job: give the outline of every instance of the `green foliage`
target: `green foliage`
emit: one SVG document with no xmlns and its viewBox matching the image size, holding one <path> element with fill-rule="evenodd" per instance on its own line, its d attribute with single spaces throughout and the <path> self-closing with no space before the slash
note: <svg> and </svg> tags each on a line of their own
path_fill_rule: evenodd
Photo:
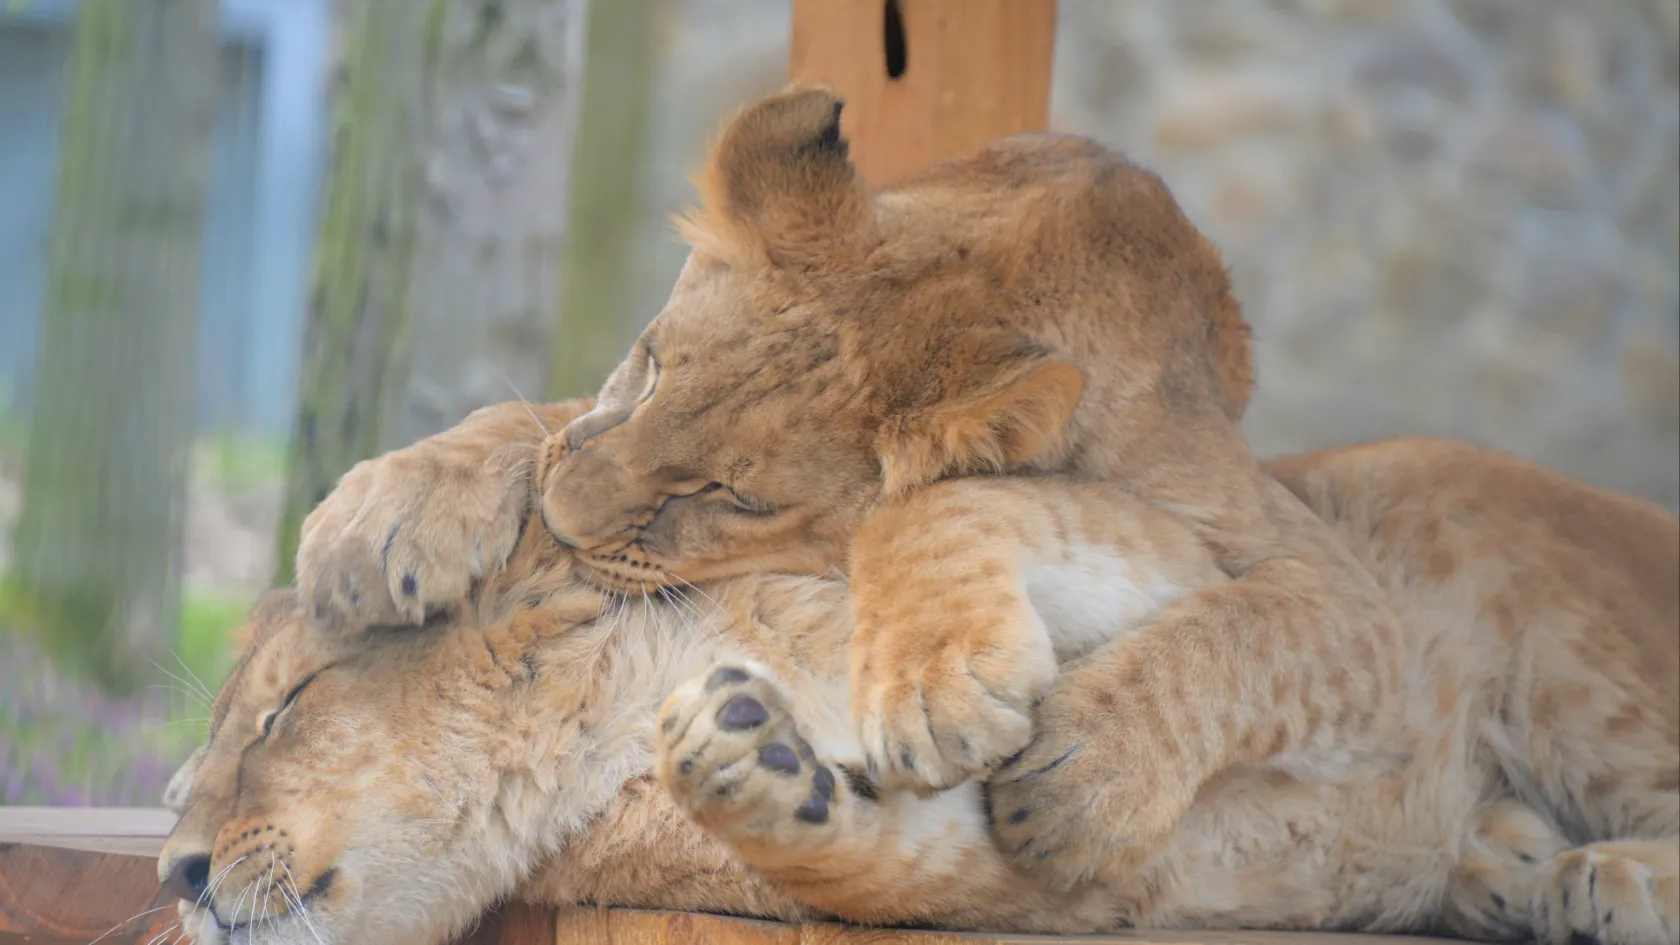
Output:
<svg viewBox="0 0 1680 945">
<path fill-rule="evenodd" d="M 204 475 L 204 482 L 228 493 L 239 493 L 280 483 L 285 479 L 286 445 L 278 438 L 232 433 L 227 433 L 201 438 L 195 446 L 195 471 Z"/>
<path fill-rule="evenodd" d="M 236 657 L 231 642 L 233 631 L 243 621 L 253 602 L 249 599 L 224 594 L 190 593 L 183 598 L 178 647 L 179 657 L 191 671 L 203 680 L 216 681 L 225 677 Z"/>
<path fill-rule="evenodd" d="M 221 680 L 236 658 L 230 642 L 234 630 L 244 618 L 253 601 L 238 596 L 213 593 L 190 593 L 183 597 L 175 653 L 191 672 L 206 680 Z M 70 621 L 100 619 L 94 604 L 45 600 L 12 574 L 0 574 L 0 627 L 34 629 Z M 69 672 L 87 669 L 97 656 L 83 650 L 76 635 L 31 634 L 38 644 Z"/>
</svg>

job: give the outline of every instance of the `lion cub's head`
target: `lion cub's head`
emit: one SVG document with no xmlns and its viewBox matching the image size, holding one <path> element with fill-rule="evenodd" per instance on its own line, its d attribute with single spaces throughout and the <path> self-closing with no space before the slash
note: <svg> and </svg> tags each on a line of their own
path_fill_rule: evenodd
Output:
<svg viewBox="0 0 1680 945">
<path fill-rule="evenodd" d="M 615 662 L 649 659 L 645 641 L 617 656 L 614 628 L 600 626 L 603 598 L 571 575 L 568 562 L 537 528 L 530 528 L 494 601 L 464 608 L 418 628 L 385 628 L 354 636 L 321 632 L 299 613 L 291 590 L 270 592 L 248 618 L 248 647 L 214 703 L 208 739 L 176 776 L 167 799 L 182 815 L 159 859 L 160 879 L 180 897 L 184 929 L 202 943 L 430 942 L 472 920 L 492 899 L 508 893 L 563 829 L 574 829 L 617 794 L 627 773 L 626 758 L 604 756 L 615 712 L 632 711 L 636 700 L 608 689 Z"/>
<path fill-rule="evenodd" d="M 840 564 L 860 518 L 883 496 L 952 475 L 1034 468 L 1110 474 L 1144 461 L 1153 438 L 1234 431 L 1253 381 L 1247 333 L 1218 254 L 1186 220 L 1159 179 L 1091 140 L 1037 134 L 1006 140 L 876 192 L 856 175 L 839 128 L 841 102 L 824 88 L 796 88 L 749 106 L 723 131 L 699 180 L 703 207 L 680 222 L 693 250 L 667 305 L 605 385 L 595 410 L 573 422 L 547 452 L 542 509 L 549 528 L 575 548 L 594 579 L 631 589 L 761 571 L 820 573 Z"/>
</svg>

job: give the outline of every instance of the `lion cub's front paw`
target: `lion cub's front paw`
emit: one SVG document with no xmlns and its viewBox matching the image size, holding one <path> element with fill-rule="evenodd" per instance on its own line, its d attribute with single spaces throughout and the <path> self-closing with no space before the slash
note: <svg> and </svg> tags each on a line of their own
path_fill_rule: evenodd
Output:
<svg viewBox="0 0 1680 945">
<path fill-rule="evenodd" d="M 358 464 L 304 520 L 296 565 L 300 596 L 314 619 L 324 626 L 351 632 L 382 624 L 420 624 L 431 610 L 465 600 L 474 582 L 507 560 L 517 539 L 530 488 L 516 466 L 517 454 L 510 448 L 498 463 L 475 454 L 453 455 L 445 446 L 425 442 Z"/>
<path fill-rule="evenodd" d="M 1021 868 L 1056 889 L 1065 890 L 1093 881 L 1111 885 L 1126 882 L 1167 842 L 1192 803 L 1197 788 L 1146 734 L 1142 713 L 1126 706 L 1123 694 L 1108 692 L 1093 700 L 1091 691 L 1065 684 L 1042 703 L 1036 719 L 1039 728 L 1030 746 L 997 771 L 986 785 L 996 842 Z"/>
<path fill-rule="evenodd" d="M 727 664 L 679 688 L 665 703 L 659 723 L 657 771 L 667 791 L 695 822 L 734 845 L 750 844 L 756 854 L 767 847 L 794 850 L 821 841 L 838 829 L 836 766 L 818 759 L 795 725 L 788 696 L 763 670 Z"/>
<path fill-rule="evenodd" d="M 859 623 L 854 639 L 852 680 L 855 729 L 866 754 L 870 776 L 889 788 L 906 788 L 924 796 L 985 775 L 1027 745 L 1033 733 L 1032 708 L 1055 678 L 1054 656 L 1038 617 L 1026 607 L 990 601 L 984 610 L 913 606 L 876 610 L 853 589 Z"/>
<path fill-rule="evenodd" d="M 1565 945 L 1582 939 L 1604 945 L 1673 945 L 1680 942 L 1680 851 L 1672 840 L 1662 841 L 1610 841 L 1571 849 L 1557 855 L 1543 867 L 1529 907 L 1535 939 L 1542 945 Z"/>
</svg>

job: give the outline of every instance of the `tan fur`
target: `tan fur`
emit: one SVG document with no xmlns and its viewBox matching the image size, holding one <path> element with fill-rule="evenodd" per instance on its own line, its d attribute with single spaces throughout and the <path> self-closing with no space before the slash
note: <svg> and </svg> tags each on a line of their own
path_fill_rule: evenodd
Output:
<svg viewBox="0 0 1680 945">
<path fill-rule="evenodd" d="M 1078 761 L 1035 779 L 998 779 L 1000 805 L 1032 814 L 995 827 L 1007 849 L 1066 888 L 1091 878 L 1122 882 L 1169 836 L 1198 790 L 1221 772 L 1253 763 L 1345 774 L 1348 759 L 1380 756 L 1394 737 L 1401 676 L 1399 629 L 1374 581 L 1302 504 L 1262 473 L 1236 427 L 1253 379 L 1246 332 L 1217 251 L 1188 223 L 1159 179 L 1089 140 L 1050 134 L 1009 139 L 873 194 L 854 174 L 838 131 L 839 102 L 825 89 L 794 89 L 749 107 L 722 133 L 700 182 L 704 204 L 685 224 L 696 246 L 667 306 L 604 388 L 595 411 L 571 424 L 545 484 L 541 514 L 598 583 L 635 590 L 760 572 L 850 573 L 859 628 L 852 686 L 870 761 L 885 783 L 928 791 L 987 774 L 1003 758 L 1029 771 L 1081 745 Z M 995 610 L 988 594 L 951 607 L 940 578 L 895 566 L 921 490 L 935 480 L 993 472 L 1065 474 L 1123 484 L 1132 501 L 1181 517 L 1231 579 L 1180 599 L 1092 665 L 1056 687 L 1043 660 L 1024 662 L 1006 679 L 992 654 L 1030 651 L 1042 630 L 1021 601 Z M 351 532 L 304 536 L 300 572 L 323 570 L 303 560 L 338 535 L 365 562 L 342 573 L 376 572 L 337 595 L 311 595 L 355 624 L 384 609 L 394 578 L 365 564 L 382 542 L 390 557 L 451 562 L 469 558 L 461 529 L 432 529 L 425 514 L 356 515 L 349 500 L 331 515 L 351 521 Z M 954 524 L 941 526 L 943 554 L 986 545 Z M 1166 751 L 1145 732 L 1205 732 Z M 391 481 L 368 487 L 376 505 L 399 493 Z M 1278 677 L 1305 675 L 1312 701 Z M 1064 550 L 1044 544 L 1020 552 L 1054 559 Z M 984 521 L 982 495 L 960 521 Z M 1097 717 L 1067 710 L 1106 699 Z M 460 587 L 459 569 L 439 586 Z"/>
<path fill-rule="evenodd" d="M 795 89 L 751 106 L 724 131 L 700 180 L 704 204 L 684 224 L 696 247 L 666 307 L 605 387 L 595 410 L 571 424 L 548 462 L 540 510 L 548 527 L 577 550 L 582 572 L 601 585 L 641 591 L 751 573 L 850 574 L 856 623 L 852 705 L 867 764 L 887 784 L 926 792 L 989 774 L 996 838 L 1018 863 L 1063 889 L 1091 880 L 1125 886 L 1174 833 L 1195 797 L 1234 772 L 1263 769 L 1319 782 L 1390 775 L 1405 756 L 1410 649 L 1389 595 L 1338 534 L 1253 459 L 1236 426 L 1253 380 L 1247 335 L 1217 252 L 1188 222 L 1158 179 L 1091 141 L 1047 134 L 1006 140 L 873 193 L 853 173 L 836 126 L 839 104 L 826 89 Z M 926 513 L 928 486 L 942 479 L 994 473 L 1098 479 L 1179 520 L 1230 579 L 1196 588 L 1058 676 L 1044 657 L 1045 627 L 1018 584 L 1021 571 L 1094 550 L 1031 534 L 987 535 L 988 492 L 965 479 L 939 517 Z M 1542 795 L 1601 798 L 1627 790 L 1617 733 L 1643 721 L 1596 703 L 1623 701 L 1572 679 L 1499 719 L 1506 778 L 1534 778 Z M 396 499 L 424 482 L 409 474 L 367 484 L 362 502 L 330 503 L 349 529 L 335 533 L 378 581 L 352 581 L 312 598 L 355 625 L 386 607 L 397 578 L 368 559 L 468 562 L 485 547 Z M 1602 721 L 1600 778 L 1572 786 L 1566 773 L 1520 768 L 1544 760 L 1518 734 L 1580 707 Z M 922 545 L 951 562 L 946 571 L 997 575 L 989 590 L 953 600 L 942 573 L 901 566 Z M 444 566 L 439 587 L 458 588 L 471 574 Z M 1536 657 L 1534 670 L 1573 673 Z M 304 551 L 336 539 L 322 531 Z"/>
<path fill-rule="evenodd" d="M 635 589 L 760 571 L 847 572 L 854 597 L 853 723 L 883 784 L 928 792 L 990 775 L 995 807 L 1021 813 L 993 827 L 1016 861 L 1067 889 L 1091 880 L 1124 884 L 1168 840 L 1199 790 L 1227 771 L 1257 765 L 1332 778 L 1377 773 L 1394 757 L 1402 673 L 1400 628 L 1378 587 L 1324 524 L 1260 470 L 1237 427 L 1252 382 L 1248 338 L 1218 252 L 1188 223 L 1159 179 L 1088 139 L 1046 135 L 1007 139 L 873 194 L 854 175 L 836 125 L 839 103 L 824 89 L 794 89 L 751 106 L 723 132 L 702 180 L 703 205 L 686 223 L 696 249 L 667 306 L 602 393 L 596 412 L 570 427 L 545 483 L 543 518 L 604 584 Z M 1198 587 L 1058 680 L 1021 573 L 1099 548 L 1046 528 L 999 533 L 985 488 L 957 485 L 929 512 L 924 492 L 932 483 L 998 473 L 1095 479 L 1124 487 L 1115 503 L 1151 507 L 1179 519 L 1230 580 Z M 954 592 L 950 574 L 977 575 Z"/>
<path fill-rule="evenodd" d="M 1660 578 L 1680 535 L 1667 513 L 1459 443 L 1405 441 L 1282 460 L 1269 468 L 1345 539 L 1399 605 L 1407 629 L 1401 758 L 1379 776 L 1336 780 L 1260 767 L 1228 771 L 1203 788 L 1170 841 L 1129 882 L 1064 892 L 1017 870 L 990 839 L 982 787 L 972 782 L 927 798 L 884 789 L 864 798 L 863 748 L 849 725 L 848 587 L 830 579 L 746 575 L 664 598 L 609 598 L 582 581 L 543 529 L 526 526 L 509 561 L 478 584 L 472 599 L 419 628 L 378 628 L 353 636 L 315 628 L 280 591 L 255 613 L 251 647 L 217 700 L 211 740 L 171 786 L 186 810 L 159 866 L 166 876 L 190 853 L 211 852 L 217 911 L 229 925 L 258 919 L 232 942 L 438 942 L 497 897 L 714 910 L 783 918 L 836 915 L 856 921 L 1079 932 L 1127 925 L 1448 930 L 1490 939 L 1528 935 L 1566 943 L 1576 931 L 1616 944 L 1673 941 L 1680 918 L 1675 663 L 1680 654 L 1673 588 Z M 1146 625 L 1152 610 L 1201 586 L 1229 581 L 1182 526 L 1162 513 L 1117 502 L 1116 486 L 1046 479 L 945 484 L 922 497 L 982 487 L 1004 531 L 1045 529 L 1119 552 L 1134 570 L 1081 581 L 1079 566 L 1040 573 L 1031 599 L 1047 620 L 1056 660 L 1075 673 L 1098 632 L 1078 635 L 1077 595 L 1122 588 L 1137 593 L 1117 634 Z M 1648 609 L 1640 623 L 1602 622 L 1594 661 L 1640 727 L 1616 729 L 1622 805 L 1555 799 L 1513 773 L 1576 770 L 1572 753 L 1599 723 L 1586 714 L 1515 744 L 1502 712 L 1565 682 L 1534 667 L 1574 636 L 1576 616 Z M 730 729 L 722 712 L 747 695 L 765 710 L 762 723 Z M 315 678 L 259 739 L 261 719 L 311 672 Z M 229 938 L 186 904 L 187 925 L 211 945 Z M 763 749 L 777 743 L 794 751 L 797 773 L 767 766 Z M 808 814 L 820 767 L 833 777 L 820 818 Z M 1614 656 L 1624 635 L 1649 648 L 1637 662 Z M 307 923 L 279 890 L 306 893 Z"/>
<path fill-rule="evenodd" d="M 855 724 L 885 784 L 930 791 L 989 774 L 1000 761 L 1033 771 L 1079 746 L 1078 761 L 1035 779 L 997 778 L 998 803 L 1029 816 L 994 826 L 1006 849 L 1065 888 L 1087 880 L 1125 881 L 1169 836 L 1199 789 L 1224 770 L 1259 763 L 1345 774 L 1349 757 L 1380 756 L 1393 733 L 1400 669 L 1398 628 L 1374 582 L 1306 509 L 1259 471 L 1236 426 L 1251 380 L 1246 334 L 1217 251 L 1191 227 L 1158 179 L 1088 140 L 1051 135 L 1010 139 L 872 195 L 855 179 L 833 125 L 837 102 L 821 89 L 792 91 L 752 106 L 721 137 L 691 229 L 702 239 L 671 300 L 587 419 L 573 425 L 544 492 L 543 516 L 604 582 L 635 588 L 766 570 L 851 574 L 858 631 L 853 673 Z M 1045 661 L 1010 662 L 1041 634 L 1009 580 L 953 606 L 939 577 L 900 567 L 921 487 L 949 476 L 1057 472 L 1125 484 L 1132 500 L 1181 516 L 1233 580 L 1189 594 L 1093 663 L 1056 687 Z M 940 530 L 946 555 L 987 544 L 960 523 L 985 519 L 983 496 L 968 516 L 948 516 Z M 1313 705 L 1275 678 L 1308 674 Z M 1065 548 L 1023 544 L 1018 555 L 1055 557 Z M 1151 732 L 1203 733 L 1166 748 Z M 730 240 L 770 250 L 709 255 Z"/>
<path fill-rule="evenodd" d="M 313 619 L 342 630 L 378 625 L 418 624 L 434 609 L 464 601 L 473 582 L 500 567 L 510 555 L 531 502 L 531 469 L 542 441 L 592 406 L 592 401 L 573 401 L 558 405 L 530 404 L 521 401 L 480 408 L 451 430 L 427 439 L 428 448 L 399 450 L 354 466 L 303 521 L 296 570 L 300 595 Z M 472 457 L 468 464 L 454 461 L 460 455 Z"/>
<path fill-rule="evenodd" d="M 182 814 L 158 862 L 161 880 L 186 890 L 191 858 L 208 855 L 209 894 L 181 904 L 184 928 L 202 943 L 421 943 L 442 941 L 522 883 L 543 902 L 664 902 L 673 907 L 796 917 L 804 911 L 787 896 L 751 879 L 727 850 L 701 836 L 650 779 L 652 718 L 662 695 L 716 657 L 717 608 L 650 607 L 609 597 L 575 578 L 569 558 L 544 531 L 520 519 L 509 551 L 475 582 L 469 599 L 438 608 L 424 626 L 375 626 L 350 635 L 307 619 L 292 591 L 270 592 L 241 630 L 250 642 L 214 704 L 209 741 L 176 773 L 165 799 Z M 439 451 L 476 451 L 477 466 L 506 473 L 509 446 L 543 436 L 530 414 L 516 404 L 511 411 L 483 410 L 457 431 L 378 459 L 369 469 L 425 471 Z M 541 424 L 559 427 L 588 408 L 577 402 L 538 408 Z M 525 507 L 531 492 L 527 476 L 510 501 Z M 309 680 L 288 706 L 285 696 Z"/>
</svg>

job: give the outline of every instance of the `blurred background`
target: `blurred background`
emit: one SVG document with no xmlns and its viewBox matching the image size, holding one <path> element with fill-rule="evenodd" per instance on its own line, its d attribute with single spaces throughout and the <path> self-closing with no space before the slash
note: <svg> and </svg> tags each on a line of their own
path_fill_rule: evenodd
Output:
<svg viewBox="0 0 1680 945">
<path fill-rule="evenodd" d="M 483 403 L 589 393 L 662 303 L 684 255 L 665 220 L 692 197 L 686 177 L 731 109 L 784 83 L 792 12 L 780 0 L 0 0 L 0 804 L 155 805 L 171 769 L 203 735 L 209 698 L 230 664 L 229 631 L 261 588 L 287 579 L 297 521 L 353 461 L 442 429 Z M 1263 456 L 1405 433 L 1463 436 L 1680 509 L 1680 5 L 1664 0 L 1060 0 L 1051 124 L 1117 145 L 1162 174 L 1190 215 L 1224 250 L 1257 339 L 1261 379 L 1246 428 Z"/>
</svg>

